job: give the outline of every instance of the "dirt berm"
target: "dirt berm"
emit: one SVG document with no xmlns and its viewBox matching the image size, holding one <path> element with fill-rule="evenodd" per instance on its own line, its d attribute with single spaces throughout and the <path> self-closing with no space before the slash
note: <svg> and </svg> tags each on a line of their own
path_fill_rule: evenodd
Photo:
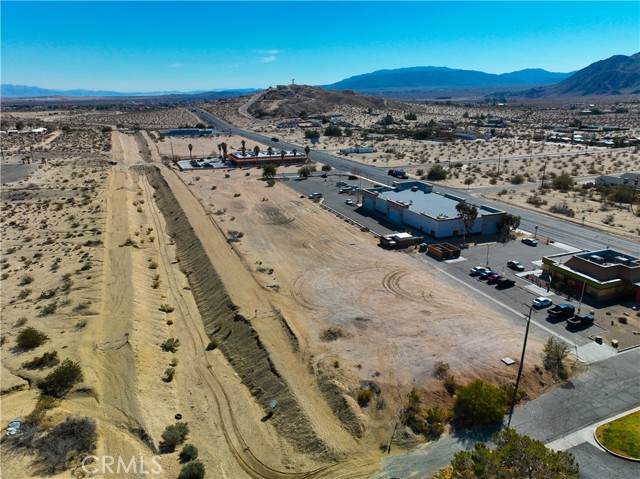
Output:
<svg viewBox="0 0 640 479">
<path fill-rule="evenodd" d="M 338 457 L 316 434 L 309 419 L 298 403 L 289 386 L 275 367 L 259 336 L 248 320 L 236 312 L 237 308 L 231 300 L 222 282 L 182 209 L 156 166 L 137 166 L 137 170 L 145 175 L 155 190 L 156 202 L 166 220 L 169 235 L 175 242 L 182 270 L 186 275 L 207 333 L 211 339 L 216 341 L 220 349 L 248 389 L 265 411 L 265 420 L 269 420 L 279 433 L 297 449 L 319 459 L 334 460 Z M 272 400 L 277 400 L 277 405 L 271 418 L 267 417 Z"/>
</svg>

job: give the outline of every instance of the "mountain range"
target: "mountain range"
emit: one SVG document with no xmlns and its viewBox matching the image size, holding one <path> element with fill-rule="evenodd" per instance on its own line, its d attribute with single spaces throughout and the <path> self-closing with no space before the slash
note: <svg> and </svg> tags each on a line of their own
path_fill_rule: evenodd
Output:
<svg viewBox="0 0 640 479">
<path fill-rule="evenodd" d="M 255 89 L 248 89 L 226 90 L 213 92 L 206 90 L 188 91 L 190 92 L 174 91 L 136 92 L 124 92 L 80 89 L 66 90 L 47 89 L 34 86 L 6 84 L 0 85 L 0 97 L 7 98 L 40 97 L 105 97 L 152 96 L 175 95 L 198 95 L 206 93 L 228 93 L 232 96 L 237 96 L 234 94 L 243 94 L 255 91 Z"/>
<path fill-rule="evenodd" d="M 348 78 L 323 87 L 329 89 L 349 89 L 359 91 L 373 89 L 407 88 L 426 87 L 433 88 L 441 87 L 445 88 L 458 87 L 498 87 L 524 85 L 544 85 L 557 83 L 571 76 L 573 72 L 569 73 L 561 73 L 551 72 L 541 69 L 528 69 L 502 74 L 492 74 L 479 71 L 455 69 L 444 67 L 423 66 L 388 70 L 381 70 Z"/>
</svg>

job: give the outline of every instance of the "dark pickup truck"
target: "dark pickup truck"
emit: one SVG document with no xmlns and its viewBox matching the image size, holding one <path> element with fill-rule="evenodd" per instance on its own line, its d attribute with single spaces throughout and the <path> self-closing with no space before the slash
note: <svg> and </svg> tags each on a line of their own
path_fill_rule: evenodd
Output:
<svg viewBox="0 0 640 479">
<path fill-rule="evenodd" d="M 563 303 L 555 306 L 547 311 L 549 317 L 558 318 L 566 317 L 570 317 L 574 315 L 575 311 L 575 307 L 572 305 Z"/>
<path fill-rule="evenodd" d="M 515 280 L 503 277 L 499 278 L 496 282 L 497 286 L 497 288 L 507 288 L 512 287 L 516 284 Z"/>
<path fill-rule="evenodd" d="M 594 318 L 592 315 L 583 313 L 578 313 L 573 316 L 567 319 L 567 328 L 573 328 L 588 327 L 594 323 Z"/>
</svg>

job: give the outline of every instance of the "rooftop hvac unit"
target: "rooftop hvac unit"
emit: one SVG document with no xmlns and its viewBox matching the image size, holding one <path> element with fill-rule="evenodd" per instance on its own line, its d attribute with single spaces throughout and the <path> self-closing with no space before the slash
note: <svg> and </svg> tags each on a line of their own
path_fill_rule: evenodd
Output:
<svg viewBox="0 0 640 479">
<path fill-rule="evenodd" d="M 594 255 L 590 255 L 589 258 L 589 260 L 593 262 L 598 264 L 602 264 L 604 263 L 604 259 L 602 256 Z"/>
</svg>

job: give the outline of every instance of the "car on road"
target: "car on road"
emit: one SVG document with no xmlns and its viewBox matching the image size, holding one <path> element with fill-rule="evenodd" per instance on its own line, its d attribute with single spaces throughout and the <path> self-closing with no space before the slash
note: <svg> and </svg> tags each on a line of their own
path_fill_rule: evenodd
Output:
<svg viewBox="0 0 640 479">
<path fill-rule="evenodd" d="M 348 180 L 357 180 L 358 178 L 357 176 L 353 175 L 349 175 L 348 178 Z"/>
<path fill-rule="evenodd" d="M 498 278 L 496 282 L 497 288 L 507 288 L 515 286 L 516 282 L 515 280 L 509 278 L 501 277 L 499 278 Z"/>
<path fill-rule="evenodd" d="M 272 137 L 271 140 L 273 142 L 279 142 L 279 138 L 277 137 Z"/>
<path fill-rule="evenodd" d="M 487 284 L 495 284 L 503 277 L 502 275 L 498 273 L 493 273 L 495 274 L 488 275 L 487 278 Z"/>
<path fill-rule="evenodd" d="M 584 313 L 577 313 L 571 317 L 567 319 L 567 328 L 578 328 L 591 326 L 594 322 L 594 316 Z"/>
<path fill-rule="evenodd" d="M 539 298 L 535 298 L 532 302 L 532 306 L 537 309 L 542 309 L 551 306 L 553 303 L 551 299 L 544 297 L 537 297 Z"/>
<path fill-rule="evenodd" d="M 507 263 L 507 266 L 512 269 L 518 271 L 524 271 L 525 269 L 524 265 L 521 263 L 517 261 L 513 260 L 509 260 Z"/>
<path fill-rule="evenodd" d="M 326 178 L 329 176 L 325 173 L 323 173 L 322 175 L 321 173 L 321 178 Z"/>
<path fill-rule="evenodd" d="M 486 270 L 479 273 L 479 278 L 483 280 L 487 279 L 487 277 L 493 274 L 500 274 L 490 269 Z"/>
<path fill-rule="evenodd" d="M 354 205 L 354 201 L 351 199 L 347 199 L 345 202 L 346 205 Z"/>
<path fill-rule="evenodd" d="M 308 198 L 311 199 L 322 198 L 323 196 L 323 194 L 318 192 L 316 192 L 308 195 Z"/>
<path fill-rule="evenodd" d="M 339 181 L 335 183 L 337 187 L 342 187 L 347 186 L 347 183 L 343 181 Z"/>
<path fill-rule="evenodd" d="M 472 276 L 477 276 L 481 274 L 482 272 L 486 271 L 490 271 L 489 268 L 488 268 L 481 266 L 476 266 L 472 268 L 471 267 L 469 275 L 470 274 Z"/>
<path fill-rule="evenodd" d="M 529 245 L 534 247 L 538 245 L 538 240 L 531 238 L 523 238 L 522 241 L 522 243 Z"/>
<path fill-rule="evenodd" d="M 340 188 L 338 192 L 340 194 L 352 192 L 353 188 L 349 186 L 345 186 L 345 187 Z"/>
</svg>

